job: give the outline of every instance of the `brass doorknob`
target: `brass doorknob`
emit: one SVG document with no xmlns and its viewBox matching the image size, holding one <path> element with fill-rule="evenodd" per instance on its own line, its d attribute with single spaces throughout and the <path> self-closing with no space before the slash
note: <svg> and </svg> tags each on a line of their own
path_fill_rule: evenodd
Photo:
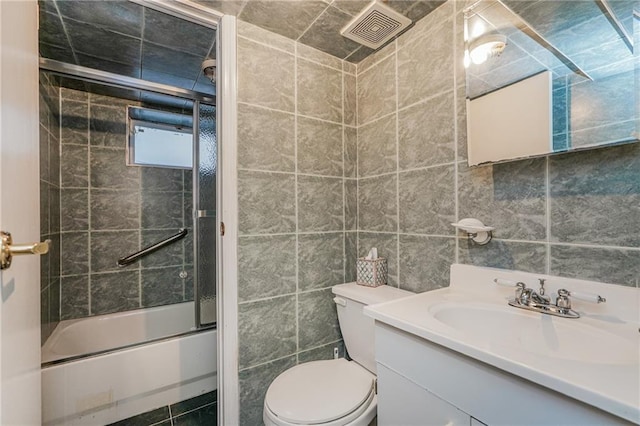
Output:
<svg viewBox="0 0 640 426">
<path fill-rule="evenodd" d="M 0 231 L 0 270 L 8 269 L 11 265 L 13 255 L 35 254 L 40 255 L 48 253 L 51 240 L 46 240 L 43 242 L 30 243 L 14 244 L 10 233 L 4 231 Z"/>
</svg>

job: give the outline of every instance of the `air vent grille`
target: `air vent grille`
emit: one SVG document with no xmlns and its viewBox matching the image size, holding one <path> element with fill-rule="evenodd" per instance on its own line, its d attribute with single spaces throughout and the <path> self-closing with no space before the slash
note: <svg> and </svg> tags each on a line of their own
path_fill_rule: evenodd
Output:
<svg viewBox="0 0 640 426">
<path fill-rule="evenodd" d="M 359 43 L 371 48 L 378 48 L 409 25 L 411 20 L 380 3 L 373 2 L 341 31 L 342 35 Z"/>
</svg>

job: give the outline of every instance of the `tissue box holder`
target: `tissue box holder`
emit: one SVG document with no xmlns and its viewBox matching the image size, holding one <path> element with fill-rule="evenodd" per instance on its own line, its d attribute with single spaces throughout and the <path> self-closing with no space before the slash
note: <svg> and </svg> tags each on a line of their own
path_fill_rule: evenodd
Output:
<svg viewBox="0 0 640 426">
<path fill-rule="evenodd" d="M 356 284 L 372 287 L 376 287 L 387 283 L 387 274 L 388 270 L 386 258 L 379 258 L 371 260 L 360 258 L 357 260 L 356 271 Z"/>
</svg>

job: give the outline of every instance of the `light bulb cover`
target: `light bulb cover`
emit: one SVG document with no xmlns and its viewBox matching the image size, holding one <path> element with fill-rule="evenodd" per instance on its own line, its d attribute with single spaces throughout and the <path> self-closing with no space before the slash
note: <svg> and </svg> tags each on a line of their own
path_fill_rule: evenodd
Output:
<svg viewBox="0 0 640 426">
<path fill-rule="evenodd" d="M 472 41 L 469 46 L 469 54 L 471 61 L 475 64 L 483 64 L 488 58 L 500 55 L 504 50 L 506 46 L 506 37 L 501 34 L 486 34 Z"/>
</svg>

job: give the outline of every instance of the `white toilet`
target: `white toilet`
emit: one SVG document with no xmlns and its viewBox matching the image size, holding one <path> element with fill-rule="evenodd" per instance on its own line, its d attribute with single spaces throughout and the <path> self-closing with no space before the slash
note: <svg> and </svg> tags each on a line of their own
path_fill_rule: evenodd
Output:
<svg viewBox="0 0 640 426">
<path fill-rule="evenodd" d="M 387 286 L 381 286 L 372 288 L 351 283 L 333 286 L 341 331 L 349 354 L 353 361 L 348 361 L 344 358 L 309 362 L 297 365 L 280 374 L 272 383 L 267 391 L 264 404 L 263 417 L 266 426 L 320 425 L 325 426 L 366 426 L 372 423 L 376 417 L 377 407 L 376 382 L 376 370 L 374 354 L 374 320 L 363 313 L 362 309 L 366 305 L 379 303 L 408 296 L 414 293 Z"/>
</svg>

